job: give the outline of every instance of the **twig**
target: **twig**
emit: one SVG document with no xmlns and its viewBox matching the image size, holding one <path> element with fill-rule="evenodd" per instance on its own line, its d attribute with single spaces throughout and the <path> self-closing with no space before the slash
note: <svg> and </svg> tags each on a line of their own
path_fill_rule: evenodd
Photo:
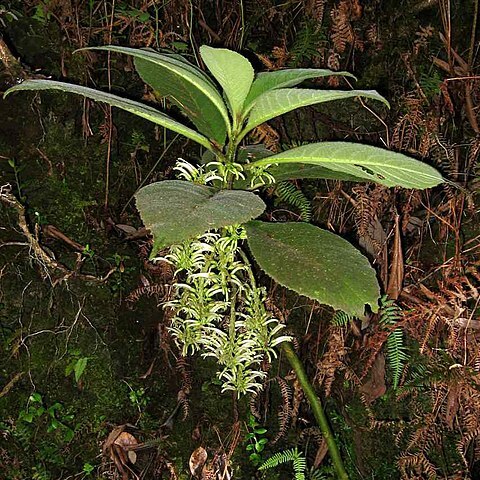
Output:
<svg viewBox="0 0 480 480">
<path fill-rule="evenodd" d="M 473 63 L 475 46 L 476 32 L 477 25 L 479 12 L 479 1 L 475 0 L 473 20 L 472 27 L 470 42 L 470 47 L 468 57 L 468 65 L 471 70 Z"/>
<path fill-rule="evenodd" d="M 55 281 L 55 283 L 66 280 L 70 278 L 77 278 L 86 281 L 91 281 L 103 283 L 108 279 L 110 275 L 116 271 L 116 267 L 112 268 L 104 277 L 97 277 L 93 275 L 83 274 L 79 273 L 78 270 L 70 270 L 64 265 L 53 258 L 44 250 L 37 238 L 30 230 L 28 226 L 25 214 L 25 208 L 10 191 L 9 186 L 4 186 L 0 187 L 0 201 L 16 210 L 18 218 L 18 224 L 29 245 L 33 252 L 36 259 L 46 269 L 61 271 L 63 275 L 60 279 Z M 79 261 L 79 266 L 82 264 Z"/>
</svg>

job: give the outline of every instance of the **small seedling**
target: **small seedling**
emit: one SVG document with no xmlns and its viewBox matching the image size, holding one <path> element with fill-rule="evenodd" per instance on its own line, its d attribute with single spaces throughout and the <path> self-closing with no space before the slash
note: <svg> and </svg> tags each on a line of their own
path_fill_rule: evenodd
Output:
<svg viewBox="0 0 480 480">
<path fill-rule="evenodd" d="M 262 453 L 269 440 L 263 436 L 267 433 L 267 429 L 263 427 L 259 424 L 254 416 L 250 414 L 249 417 L 247 426 L 248 432 L 245 438 L 246 442 L 248 442 L 246 446 L 246 451 L 249 452 L 249 459 L 254 466 L 259 466 L 262 462 Z"/>
</svg>

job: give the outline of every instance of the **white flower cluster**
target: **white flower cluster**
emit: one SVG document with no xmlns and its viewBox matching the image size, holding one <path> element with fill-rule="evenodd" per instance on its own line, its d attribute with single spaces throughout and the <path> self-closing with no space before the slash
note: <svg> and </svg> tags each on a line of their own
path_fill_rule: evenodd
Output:
<svg viewBox="0 0 480 480">
<path fill-rule="evenodd" d="M 176 291 L 175 298 L 164 306 L 174 310 L 170 331 L 184 356 L 198 352 L 204 357 L 214 357 L 220 367 L 218 377 L 223 383 L 223 391 L 232 390 L 239 395 L 260 390 L 267 374 L 260 368 L 264 360 L 276 357 L 275 346 L 284 341 L 289 341 L 290 337 L 280 335 L 284 326 L 265 309 L 266 292 L 264 288 L 257 287 L 247 259 L 241 255 L 239 242 L 245 238 L 245 229 L 239 225 L 223 228 L 221 233 L 207 233 L 193 241 L 188 241 L 172 247 L 169 254 L 159 260 L 171 262 L 175 267 L 178 281 L 174 286 Z"/>
</svg>

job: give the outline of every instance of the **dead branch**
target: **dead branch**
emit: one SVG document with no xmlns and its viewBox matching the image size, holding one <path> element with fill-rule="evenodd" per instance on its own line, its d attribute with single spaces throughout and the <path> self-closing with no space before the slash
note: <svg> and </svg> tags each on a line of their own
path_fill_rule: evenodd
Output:
<svg viewBox="0 0 480 480">
<path fill-rule="evenodd" d="M 0 201 L 6 205 L 11 207 L 16 211 L 18 219 L 18 225 L 22 233 L 25 237 L 34 255 L 34 257 L 42 267 L 54 271 L 61 272 L 61 278 L 55 281 L 54 284 L 73 278 L 77 278 L 86 281 L 92 281 L 102 283 L 106 281 L 112 273 L 116 271 L 116 267 L 112 268 L 105 276 L 101 277 L 80 273 L 79 270 L 83 263 L 83 259 L 79 256 L 75 270 L 71 270 L 61 263 L 56 260 L 44 250 L 38 239 L 37 235 L 31 232 L 26 219 L 25 208 L 11 192 L 10 185 L 7 184 L 0 187 Z"/>
</svg>

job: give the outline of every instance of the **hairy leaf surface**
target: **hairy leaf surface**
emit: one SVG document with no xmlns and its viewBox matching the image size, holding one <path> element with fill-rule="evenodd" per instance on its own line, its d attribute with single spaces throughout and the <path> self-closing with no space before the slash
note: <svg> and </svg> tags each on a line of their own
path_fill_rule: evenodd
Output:
<svg viewBox="0 0 480 480">
<path fill-rule="evenodd" d="M 389 187 L 396 186 L 421 189 L 433 187 L 445 181 L 440 173 L 432 167 L 424 163 L 399 153 L 380 148 L 362 144 L 343 142 L 322 142 L 302 146 L 256 161 L 251 165 L 262 165 L 275 163 L 280 164 L 290 164 L 297 163 L 314 165 L 326 168 L 334 172 L 339 172 L 338 177 L 334 176 L 330 177 L 342 179 L 345 174 L 361 179 L 378 183 Z"/>
<path fill-rule="evenodd" d="M 251 221 L 246 225 L 247 229 L 248 243 L 255 259 L 261 268 L 278 283 L 308 297 L 356 316 L 364 315 L 365 304 L 369 304 L 373 310 L 377 311 L 377 302 L 380 294 L 375 272 L 366 258 L 348 242 L 335 234 L 303 222 L 275 223 L 267 223 L 259 221 Z"/>
<path fill-rule="evenodd" d="M 140 77 L 157 92 L 162 96 L 167 97 L 181 109 L 201 132 L 210 139 L 214 140 L 220 145 L 224 145 L 229 124 L 228 113 L 224 101 L 213 83 L 207 75 L 198 68 L 186 60 L 180 60 L 176 55 L 158 53 L 150 50 L 138 49 L 116 46 L 106 46 L 102 47 L 93 47 L 88 49 L 105 50 L 130 55 L 135 58 L 135 66 Z"/>
<path fill-rule="evenodd" d="M 270 90 L 258 97 L 249 115 L 247 125 L 243 133 L 248 132 L 257 126 L 275 117 L 299 108 L 331 101 L 359 97 L 368 98 L 380 101 L 384 103 L 388 106 L 387 100 L 375 91 L 367 90 L 355 90 L 347 91 L 325 90 L 303 89 L 297 88 L 279 88 L 281 89 Z"/>
<path fill-rule="evenodd" d="M 150 106 L 125 98 L 90 88 L 62 82 L 38 79 L 27 80 L 9 89 L 4 95 L 7 95 L 14 91 L 27 90 L 58 90 L 70 93 L 78 94 L 96 101 L 103 102 L 122 109 L 129 112 L 146 119 L 182 135 L 202 145 L 208 149 L 212 149 L 212 146 L 206 137 Z"/>
<path fill-rule="evenodd" d="M 204 62 L 210 71 L 222 87 L 228 100 L 234 119 L 238 119 L 242 112 L 245 100 L 250 90 L 254 77 L 254 71 L 252 66 L 246 58 L 239 54 L 228 49 L 214 48 L 203 45 L 200 49 L 200 53 Z"/>
<path fill-rule="evenodd" d="M 168 180 L 148 185 L 139 190 L 135 196 L 138 209 L 145 225 L 151 232 L 154 238 L 153 255 L 162 247 L 178 243 L 202 234 L 209 230 L 246 222 L 260 215 L 265 210 L 265 204 L 258 196 L 250 192 L 238 190 L 225 190 L 217 191 L 213 188 L 184 181 L 174 180 Z"/>
</svg>

